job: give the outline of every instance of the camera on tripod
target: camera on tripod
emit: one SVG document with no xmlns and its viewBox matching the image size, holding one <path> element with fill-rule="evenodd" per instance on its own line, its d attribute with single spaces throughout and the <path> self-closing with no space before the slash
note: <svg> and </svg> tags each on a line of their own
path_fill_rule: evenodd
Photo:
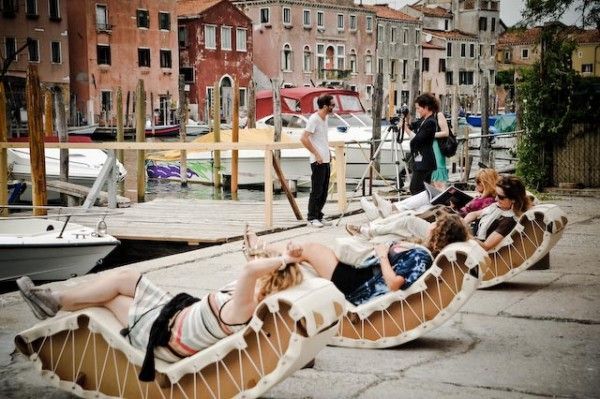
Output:
<svg viewBox="0 0 600 399">
<path fill-rule="evenodd" d="M 401 120 L 401 119 L 405 118 L 409 114 L 409 110 L 407 106 L 405 105 L 402 106 L 396 110 L 396 115 L 390 117 L 389 121 L 391 126 L 397 127 Z"/>
</svg>

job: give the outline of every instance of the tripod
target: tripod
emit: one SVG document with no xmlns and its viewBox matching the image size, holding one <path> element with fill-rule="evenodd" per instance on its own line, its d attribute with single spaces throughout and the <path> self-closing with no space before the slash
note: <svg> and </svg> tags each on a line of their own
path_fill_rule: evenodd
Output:
<svg viewBox="0 0 600 399">
<path fill-rule="evenodd" d="M 367 166 L 355 188 L 352 193 L 353 198 L 363 185 L 368 173 L 374 165 L 378 156 L 382 149 L 390 134 L 392 135 L 391 148 L 392 160 L 395 166 L 396 186 L 397 191 L 400 192 L 401 188 L 400 181 L 400 159 L 398 155 L 398 148 L 402 156 L 407 181 L 410 177 L 405 155 L 401 144 L 404 137 L 404 130 L 406 114 L 403 114 L 401 129 L 398 128 L 398 117 L 395 124 L 393 119 L 390 120 L 391 124 L 387 129 L 384 136 L 380 141 L 378 146 L 373 153 Z M 340 216 L 336 224 L 339 225 L 340 221 L 345 215 L 347 208 L 347 206 Z"/>
</svg>

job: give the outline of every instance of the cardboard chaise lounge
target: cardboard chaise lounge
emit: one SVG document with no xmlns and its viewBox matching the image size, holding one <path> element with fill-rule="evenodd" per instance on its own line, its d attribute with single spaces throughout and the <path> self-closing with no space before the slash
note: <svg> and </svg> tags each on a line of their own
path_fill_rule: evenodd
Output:
<svg viewBox="0 0 600 399">
<path fill-rule="evenodd" d="M 434 261 L 433 265 L 414 283 L 407 289 L 389 293 L 360 306 L 355 306 L 346 301 L 346 312 L 340 324 L 338 334 L 332 340 L 330 344 L 337 346 L 372 348 L 385 348 L 402 344 L 415 339 L 441 325 L 460 309 L 478 287 L 482 276 L 486 271 L 489 260 L 484 250 L 474 240 L 452 244 L 443 249 Z"/>
<path fill-rule="evenodd" d="M 527 269 L 542 259 L 561 238 L 565 227 L 568 221 L 566 215 L 558 206 L 550 204 L 541 204 L 535 206 L 522 215 L 517 225 L 510 234 L 499 243 L 497 247 L 490 251 L 491 264 L 482 279 L 481 288 L 487 288 L 501 283 L 513 277 L 517 274 Z"/>
<path fill-rule="evenodd" d="M 113 315 L 105 308 L 91 308 L 54 317 L 20 333 L 15 339 L 17 349 L 28 356 L 38 370 L 56 386 L 83 397 L 93 398 L 116 397 L 139 398 L 256 398 L 285 378 L 311 361 L 336 333 L 344 304 L 344 297 L 329 281 L 321 279 L 306 279 L 300 285 L 270 296 L 258 306 L 250 323 L 245 329 L 192 356 L 172 364 L 156 359 L 156 380 L 150 383 L 139 382 L 138 375 L 145 353 L 133 347 L 119 333 L 121 326 Z"/>
</svg>

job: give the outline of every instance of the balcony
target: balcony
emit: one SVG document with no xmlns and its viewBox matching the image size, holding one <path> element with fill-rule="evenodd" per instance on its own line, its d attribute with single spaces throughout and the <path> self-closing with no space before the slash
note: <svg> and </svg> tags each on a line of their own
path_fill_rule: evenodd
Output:
<svg viewBox="0 0 600 399">
<path fill-rule="evenodd" d="M 349 78 L 353 70 L 331 69 L 322 69 L 318 71 L 318 79 L 335 80 L 345 80 Z"/>
<path fill-rule="evenodd" d="M 104 23 L 96 23 L 96 30 L 98 33 L 103 32 L 109 33 L 112 32 L 113 26 L 112 24 Z"/>
</svg>

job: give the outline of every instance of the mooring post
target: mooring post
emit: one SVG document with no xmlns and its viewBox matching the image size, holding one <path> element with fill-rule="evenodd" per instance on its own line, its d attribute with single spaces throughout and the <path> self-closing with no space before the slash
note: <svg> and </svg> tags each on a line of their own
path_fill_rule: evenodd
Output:
<svg viewBox="0 0 600 399">
<path fill-rule="evenodd" d="M 34 207 L 33 214 L 36 216 L 43 216 L 47 214 L 47 210 L 43 207 L 47 205 L 46 177 L 45 162 L 45 151 L 43 129 L 42 114 L 43 110 L 41 102 L 39 77 L 37 67 L 38 66 L 30 64 L 28 68 L 26 83 L 26 92 L 28 121 L 30 156 L 31 168 L 32 192 L 32 202 Z"/>
<path fill-rule="evenodd" d="M 220 121 L 221 117 L 220 112 L 220 87 L 219 80 L 217 80 L 214 85 L 213 94 L 213 100 L 212 104 L 213 108 L 213 140 L 216 144 L 221 141 L 220 136 Z M 214 150 L 213 153 L 214 162 L 213 163 L 213 183 L 215 188 L 221 188 L 221 150 Z"/>
<path fill-rule="evenodd" d="M 110 170 L 108 176 L 107 184 L 108 202 L 108 208 L 113 209 L 117 208 L 117 175 L 116 154 L 114 149 L 108 149 L 107 152 L 107 161 L 110 165 Z"/>
<path fill-rule="evenodd" d="M 116 100 L 116 124 L 117 122 L 116 131 L 116 138 L 117 142 L 124 142 L 124 126 L 125 124 L 123 112 L 122 91 L 120 85 L 117 89 Z M 116 152 L 116 157 L 119 162 L 124 163 L 124 150 L 119 148 Z M 124 193 L 124 181 L 121 181 L 118 186 L 118 190 L 121 195 Z M 116 169 L 116 162 L 115 167 Z"/>
<path fill-rule="evenodd" d="M 383 73 L 377 73 L 375 80 L 375 84 L 372 101 L 373 118 L 372 141 L 370 154 L 373 155 L 377 147 L 381 142 L 381 122 L 383 110 Z M 369 196 L 372 192 L 373 170 L 380 171 L 379 157 L 373 164 L 369 172 Z"/>
<path fill-rule="evenodd" d="M 235 78 L 233 88 L 233 105 L 232 128 L 232 143 L 239 143 L 239 105 L 240 101 L 239 94 L 239 83 L 237 78 Z M 239 151 L 233 148 L 231 158 L 231 191 L 232 195 L 237 197 L 238 187 L 238 173 Z"/>
<path fill-rule="evenodd" d="M 54 97 L 55 119 L 56 128 L 59 142 L 64 143 L 68 142 L 68 133 L 63 94 L 62 90 L 60 86 L 54 86 L 52 92 Z M 68 182 L 69 172 L 69 149 L 59 149 L 59 155 L 60 170 L 59 173 L 59 180 L 63 182 Z M 65 194 L 61 194 L 61 203 L 66 204 L 69 206 L 75 206 L 76 204 L 74 198 Z"/>
<path fill-rule="evenodd" d="M 335 146 L 336 168 L 336 181 L 338 200 L 338 208 L 341 212 L 345 212 L 347 207 L 346 184 L 346 170 L 345 151 L 345 147 L 343 143 L 337 143 Z"/>
<path fill-rule="evenodd" d="M 271 228 L 273 224 L 273 181 L 272 177 L 273 159 L 273 153 L 271 147 L 267 145 L 265 148 L 264 178 L 265 207 L 265 225 L 267 228 Z"/>
<path fill-rule="evenodd" d="M 256 109 L 255 88 L 255 84 L 253 80 L 250 80 L 248 87 L 248 99 L 247 106 L 248 110 L 247 115 L 247 128 L 256 128 Z"/>
<path fill-rule="evenodd" d="M 53 107 L 52 100 L 52 92 L 47 88 L 44 92 L 44 135 L 47 137 L 53 136 L 53 126 L 52 105 Z"/>
<path fill-rule="evenodd" d="M 136 90 L 136 105 L 135 109 L 136 115 L 136 142 L 142 143 L 145 142 L 145 121 L 146 103 L 144 87 L 144 81 L 139 78 Z M 145 170 L 145 150 L 137 150 L 137 198 L 138 202 L 145 202 L 145 179 L 146 175 Z"/>
<path fill-rule="evenodd" d="M 186 126 L 188 118 L 188 109 L 187 98 L 185 92 L 185 84 L 184 75 L 179 75 L 179 107 L 178 114 L 180 122 L 180 142 L 185 143 L 187 135 L 187 128 Z M 187 187 L 188 183 L 187 176 L 187 150 L 180 150 L 180 183 L 182 187 Z"/>
<path fill-rule="evenodd" d="M 489 85 L 487 77 L 483 77 L 482 81 L 481 96 L 481 135 L 482 135 L 480 143 L 480 161 L 486 165 L 490 165 L 491 138 L 489 136 Z"/>
<path fill-rule="evenodd" d="M 8 205 L 8 169 L 7 148 L 0 148 L 0 205 Z M 8 129 L 6 107 L 6 99 L 5 95 L 4 84 L 0 81 L 0 141 L 7 142 L 8 138 Z M 8 208 L 0 208 L 0 216 L 8 216 Z"/>
</svg>

